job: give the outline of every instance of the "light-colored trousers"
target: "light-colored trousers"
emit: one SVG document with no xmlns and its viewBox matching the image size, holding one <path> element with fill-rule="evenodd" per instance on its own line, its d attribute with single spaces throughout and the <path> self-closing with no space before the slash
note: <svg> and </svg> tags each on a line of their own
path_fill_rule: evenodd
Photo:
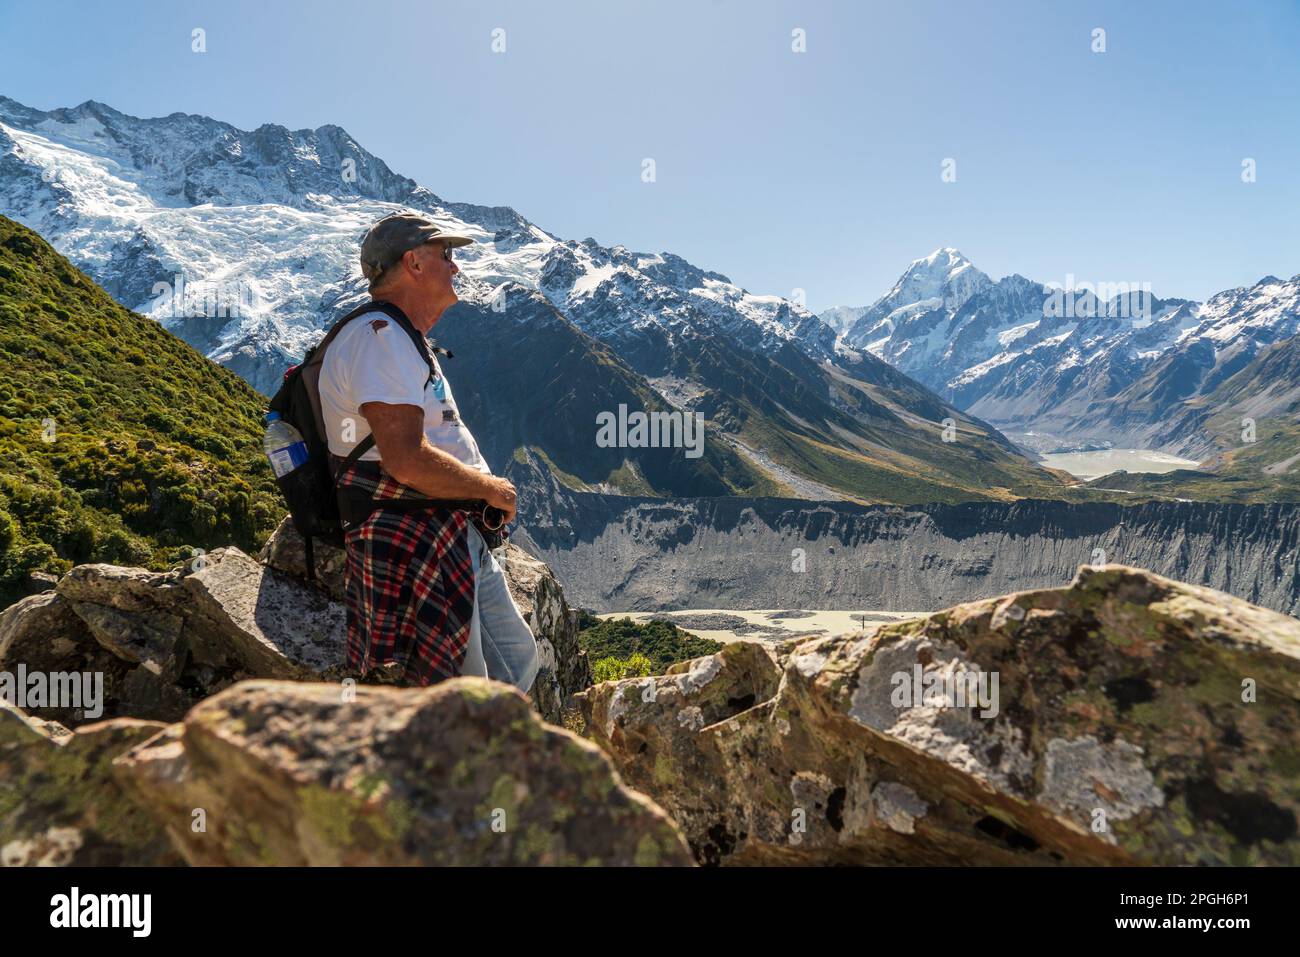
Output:
<svg viewBox="0 0 1300 957">
<path fill-rule="evenodd" d="M 504 572 L 477 529 L 471 524 L 468 531 L 473 568 L 476 580 L 475 597 L 469 642 L 462 670 L 463 675 L 483 676 L 511 684 L 526 693 L 530 690 L 538 672 L 539 658 L 536 640 L 510 594 Z"/>
</svg>

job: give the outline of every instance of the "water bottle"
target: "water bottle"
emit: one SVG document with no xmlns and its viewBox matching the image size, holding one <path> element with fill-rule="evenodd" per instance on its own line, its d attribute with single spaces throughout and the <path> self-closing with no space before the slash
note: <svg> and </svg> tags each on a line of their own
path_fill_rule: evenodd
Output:
<svg viewBox="0 0 1300 957">
<path fill-rule="evenodd" d="M 277 478 L 283 477 L 308 461 L 308 453 L 306 445 L 299 431 L 288 423 L 283 421 L 279 413 L 273 411 L 268 413 L 265 418 L 267 426 L 263 441 L 265 453 Z"/>
</svg>

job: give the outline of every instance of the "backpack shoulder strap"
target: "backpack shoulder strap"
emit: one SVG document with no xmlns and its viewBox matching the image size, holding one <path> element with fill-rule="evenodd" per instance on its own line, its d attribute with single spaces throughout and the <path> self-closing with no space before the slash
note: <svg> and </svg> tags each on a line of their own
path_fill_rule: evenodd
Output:
<svg viewBox="0 0 1300 957">
<path fill-rule="evenodd" d="M 301 362 L 286 374 L 286 385 L 291 374 L 297 377 L 292 380 L 293 387 L 304 390 L 311 409 L 313 430 L 316 440 L 325 435 L 325 429 L 319 394 L 319 380 L 327 348 L 350 321 L 372 309 L 373 303 L 366 303 L 334 322 L 320 341 L 306 352 Z M 277 401 L 285 391 L 282 386 L 282 392 L 272 399 L 270 408 L 276 409 Z"/>
<path fill-rule="evenodd" d="M 303 361 L 304 366 L 313 358 L 318 356 L 323 360 L 323 352 L 334 339 L 350 321 L 368 312 L 373 311 L 377 303 L 366 303 L 348 313 L 334 322 L 325 335 L 309 352 Z"/>
</svg>

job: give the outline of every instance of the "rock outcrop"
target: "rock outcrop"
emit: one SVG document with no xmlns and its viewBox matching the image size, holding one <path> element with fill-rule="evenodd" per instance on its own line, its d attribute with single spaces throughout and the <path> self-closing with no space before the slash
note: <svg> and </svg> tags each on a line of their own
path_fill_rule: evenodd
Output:
<svg viewBox="0 0 1300 957">
<path fill-rule="evenodd" d="M 543 718 L 561 724 L 564 712 L 572 707 L 571 697 L 591 685 L 592 679 L 588 661 L 578 644 L 578 613 L 568 605 L 562 589 L 547 565 L 531 556 L 514 544 L 508 543 L 495 553 L 505 572 L 512 596 L 536 637 L 539 646 L 540 670 L 530 696 Z M 307 580 L 302 538 L 287 518 L 279 526 L 259 553 L 260 561 L 303 582 Z M 344 572 L 345 558 L 343 551 L 317 541 L 314 548 L 316 585 L 337 603 L 345 600 Z"/>
<path fill-rule="evenodd" d="M 522 696 L 504 684 L 465 678 L 420 691 L 369 687 L 343 667 L 346 616 L 326 577 L 319 588 L 305 584 L 281 547 L 270 556 L 288 569 L 269 567 L 234 548 L 221 548 L 169 573 L 99 564 L 76 566 L 51 589 L 19 601 L 0 614 L 0 690 L 23 706 L 0 709 L 0 865 L 229 863 L 690 864 L 691 856 L 674 825 L 647 799 L 626 789 L 597 747 L 539 719 Z M 575 692 L 591 683 L 585 657 L 578 648 L 576 617 L 547 567 L 515 549 L 499 553 L 514 596 L 538 636 L 544 667 L 532 694 L 534 709 L 558 724 Z"/>
<path fill-rule="evenodd" d="M 154 736 L 165 727 L 162 723 L 122 719 L 88 725 L 73 733 L 60 725 L 24 715 L 17 709 L 0 704 L 0 866 L 58 866 L 173 865 L 182 860 L 154 819 L 125 795 L 112 774 L 113 759 L 133 746 Z"/>
<path fill-rule="evenodd" d="M 185 720 L 116 759 L 120 781 L 166 832 L 190 864 L 200 865 L 690 865 L 688 847 L 662 810 L 623 786 L 606 756 L 592 744 L 538 719 L 521 694 L 506 685 L 478 678 L 457 678 L 426 689 L 394 689 L 268 681 L 243 682 L 197 706 Z"/>
<path fill-rule="evenodd" d="M 793 640 L 778 647 L 739 642 L 659 676 L 602 683 L 581 696 L 590 734 L 611 753 L 628 783 L 654 797 L 682 827 L 698 860 L 705 863 L 1120 864 L 1300 864 L 1300 622 L 1227 596 L 1126 567 L 1082 568 L 1069 588 L 1018 593 L 840 637 Z"/>
<path fill-rule="evenodd" d="M 101 564 L 75 566 L 51 590 L 25 598 L 0 613 L 0 670 L 103 674 L 102 713 L 86 714 L 81 707 L 31 707 L 31 715 L 72 726 L 96 719 L 123 716 L 174 722 L 205 698 L 243 679 L 339 680 L 349 675 L 343 666 L 346 635 L 341 551 L 323 546 L 317 548 L 318 583 L 313 587 L 305 583 L 301 538 L 286 524 L 274 535 L 257 561 L 233 547 L 217 549 L 166 573 Z M 587 661 L 577 642 L 577 613 L 570 608 L 548 568 L 512 545 L 499 554 L 515 599 L 537 637 L 542 666 L 531 696 L 541 716 L 560 724 L 574 694 L 592 683 Z"/>
<path fill-rule="evenodd" d="M 234 547 L 217 549 L 181 569 L 163 572 L 101 564 L 77 565 L 60 580 L 55 590 L 23 599 L 0 614 L 0 671 L 103 673 L 102 715 L 66 706 L 30 709 L 34 715 L 73 726 L 98 717 L 131 717 L 173 722 L 204 698 L 243 678 L 260 677 L 306 680 L 339 671 L 346 636 L 343 607 L 281 573 L 268 569 Z"/>
</svg>

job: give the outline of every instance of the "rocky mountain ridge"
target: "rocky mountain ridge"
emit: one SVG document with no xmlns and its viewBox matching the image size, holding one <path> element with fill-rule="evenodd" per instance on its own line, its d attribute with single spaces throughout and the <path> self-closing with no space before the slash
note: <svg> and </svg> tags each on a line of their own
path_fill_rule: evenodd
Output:
<svg viewBox="0 0 1300 957">
<path fill-rule="evenodd" d="M 869 308 L 838 307 L 822 314 L 841 329 L 844 340 L 884 358 L 966 412 L 981 417 L 1043 452 L 1063 442 L 1158 448 L 1178 454 L 1203 452 L 1209 443 L 1203 432 L 1170 430 L 1168 421 L 1188 404 L 1204 398 L 1266 348 L 1300 333 L 1300 275 L 1285 281 L 1268 275 L 1251 286 L 1222 291 L 1203 303 L 1182 299 L 1161 299 L 1137 282 L 1040 283 L 1015 275 L 994 281 L 953 248 L 945 248 L 912 263 L 892 289 Z"/>
<path fill-rule="evenodd" d="M 542 520 L 529 526 L 516 540 L 551 566 L 576 602 L 600 611 L 708 608 L 830 608 L 893 611 L 929 611 L 1014 590 L 1063 585 L 1082 564 L 1126 563 L 1225 591 L 1289 615 L 1300 614 L 1300 505 L 1226 505 L 1170 501 L 1128 505 L 1027 500 L 1005 503 L 879 507 L 779 499 L 652 499 L 561 493 Z"/>
</svg>

